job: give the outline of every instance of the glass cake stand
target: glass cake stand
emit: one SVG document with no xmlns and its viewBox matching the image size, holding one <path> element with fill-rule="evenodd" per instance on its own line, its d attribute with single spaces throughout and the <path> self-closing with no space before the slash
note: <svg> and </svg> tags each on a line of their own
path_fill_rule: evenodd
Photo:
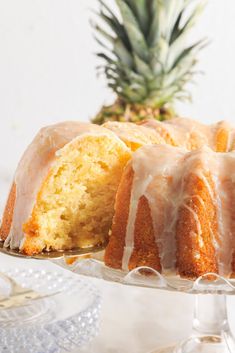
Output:
<svg viewBox="0 0 235 353">
<path fill-rule="evenodd" d="M 3 247 L 3 243 L 0 242 L 0 252 L 14 256 L 18 256 L 26 258 L 45 259 L 53 261 L 54 263 L 80 275 L 97 278 L 126 285 L 128 285 L 166 290 L 175 292 L 190 293 L 195 295 L 194 319 L 193 319 L 191 336 L 187 339 L 171 347 L 158 349 L 150 353 L 235 353 L 235 340 L 231 332 L 228 321 L 227 313 L 226 296 L 235 294 L 235 279 L 227 279 L 213 273 L 209 273 L 201 277 L 194 281 L 180 278 L 179 276 L 169 273 L 161 274 L 152 268 L 146 267 L 139 267 L 128 273 L 105 266 L 102 260 L 103 256 L 102 250 L 105 246 L 88 249 L 49 253 L 45 253 L 31 257 L 23 255 L 15 250 L 8 249 Z M 78 260 L 73 262 L 74 256 L 78 256 Z M 213 277 L 213 280 L 207 280 L 208 276 Z M 90 254 L 90 258 L 83 256 Z M 68 261 L 71 256 L 73 261 Z M 148 275 L 142 273 L 147 271 Z"/>
<path fill-rule="evenodd" d="M 164 290 L 195 294 L 195 298 L 194 317 L 192 325 L 192 332 L 189 338 L 171 347 L 159 349 L 150 353 L 235 353 L 235 342 L 228 323 L 227 313 L 226 296 L 235 294 L 235 280 L 224 278 L 216 274 L 209 273 L 201 277 L 194 281 L 180 278 L 179 276 L 168 273 L 164 275 L 149 267 L 140 267 L 128 273 L 119 270 L 115 270 L 105 266 L 102 261 L 94 259 L 82 259 L 69 266 L 64 258 L 54 261 L 59 265 L 81 275 L 98 278 L 127 285 L 160 289 Z M 208 275 L 213 276 L 213 281 L 207 279 Z M 143 274 L 143 270 L 150 272 L 150 275 Z"/>
</svg>

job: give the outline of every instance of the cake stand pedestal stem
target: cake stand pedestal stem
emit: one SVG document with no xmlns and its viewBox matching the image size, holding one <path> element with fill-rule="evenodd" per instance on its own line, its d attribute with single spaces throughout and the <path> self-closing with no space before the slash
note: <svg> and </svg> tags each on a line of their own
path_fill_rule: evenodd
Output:
<svg viewBox="0 0 235 353">
<path fill-rule="evenodd" d="M 235 342 L 230 330 L 227 317 L 227 313 L 226 296 L 217 294 L 196 294 L 194 313 L 193 326 L 193 331 L 191 337 L 182 343 L 176 348 L 174 353 L 231 353 L 235 352 Z"/>
</svg>

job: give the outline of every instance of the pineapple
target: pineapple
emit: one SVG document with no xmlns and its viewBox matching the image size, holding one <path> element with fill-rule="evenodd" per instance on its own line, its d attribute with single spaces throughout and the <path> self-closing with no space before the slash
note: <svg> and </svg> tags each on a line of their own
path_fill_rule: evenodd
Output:
<svg viewBox="0 0 235 353">
<path fill-rule="evenodd" d="M 193 4 L 194 0 L 115 0 L 118 10 L 117 16 L 104 0 L 98 0 L 100 4 L 99 18 L 104 22 L 102 26 L 95 22 L 96 39 L 103 50 L 96 55 L 103 60 L 103 64 L 100 68 L 105 75 L 109 86 L 115 93 L 117 97 L 115 102 L 110 106 L 104 106 L 93 120 L 94 123 L 101 124 L 109 120 L 138 122 L 147 118 L 162 120 L 168 119 L 175 115 L 173 105 L 176 100 L 191 99 L 190 93 L 186 89 L 186 85 L 192 78 L 195 72 L 195 66 L 197 62 L 196 54 L 207 42 L 203 39 L 188 45 L 187 40 L 189 32 L 194 25 L 198 16 L 204 7 L 204 0 Z"/>
</svg>

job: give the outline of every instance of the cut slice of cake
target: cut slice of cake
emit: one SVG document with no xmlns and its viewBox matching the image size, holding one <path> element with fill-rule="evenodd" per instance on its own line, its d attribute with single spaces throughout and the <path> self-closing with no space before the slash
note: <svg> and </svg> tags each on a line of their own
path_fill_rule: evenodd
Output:
<svg viewBox="0 0 235 353">
<path fill-rule="evenodd" d="M 104 128 L 90 124 L 84 124 L 73 122 L 68 122 L 55 125 L 42 129 L 26 151 L 17 169 L 12 189 L 6 207 L 0 232 L 1 238 L 5 240 L 5 245 L 14 248 L 18 248 L 27 255 L 37 254 L 43 251 L 82 248 L 102 243 L 107 239 L 113 216 L 115 196 L 123 169 L 131 155 L 129 148 L 112 132 Z"/>
</svg>

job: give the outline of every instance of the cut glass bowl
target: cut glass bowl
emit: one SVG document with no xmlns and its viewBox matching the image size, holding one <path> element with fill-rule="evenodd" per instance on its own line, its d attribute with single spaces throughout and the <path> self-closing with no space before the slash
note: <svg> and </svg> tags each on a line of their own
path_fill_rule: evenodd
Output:
<svg viewBox="0 0 235 353">
<path fill-rule="evenodd" d="M 27 305 L 6 309 L 0 310 L 0 353 L 60 353 L 71 352 L 87 344 L 97 335 L 99 326 L 99 318 L 101 298 L 96 288 L 85 280 L 61 271 L 49 271 L 29 269 L 9 269 L 0 271 L 9 276 L 18 283 L 24 287 L 30 288 L 42 294 L 50 294 L 50 297 L 30 301 Z M 0 288 L 3 292 L 8 290 L 7 285 L 0 281 Z"/>
</svg>

